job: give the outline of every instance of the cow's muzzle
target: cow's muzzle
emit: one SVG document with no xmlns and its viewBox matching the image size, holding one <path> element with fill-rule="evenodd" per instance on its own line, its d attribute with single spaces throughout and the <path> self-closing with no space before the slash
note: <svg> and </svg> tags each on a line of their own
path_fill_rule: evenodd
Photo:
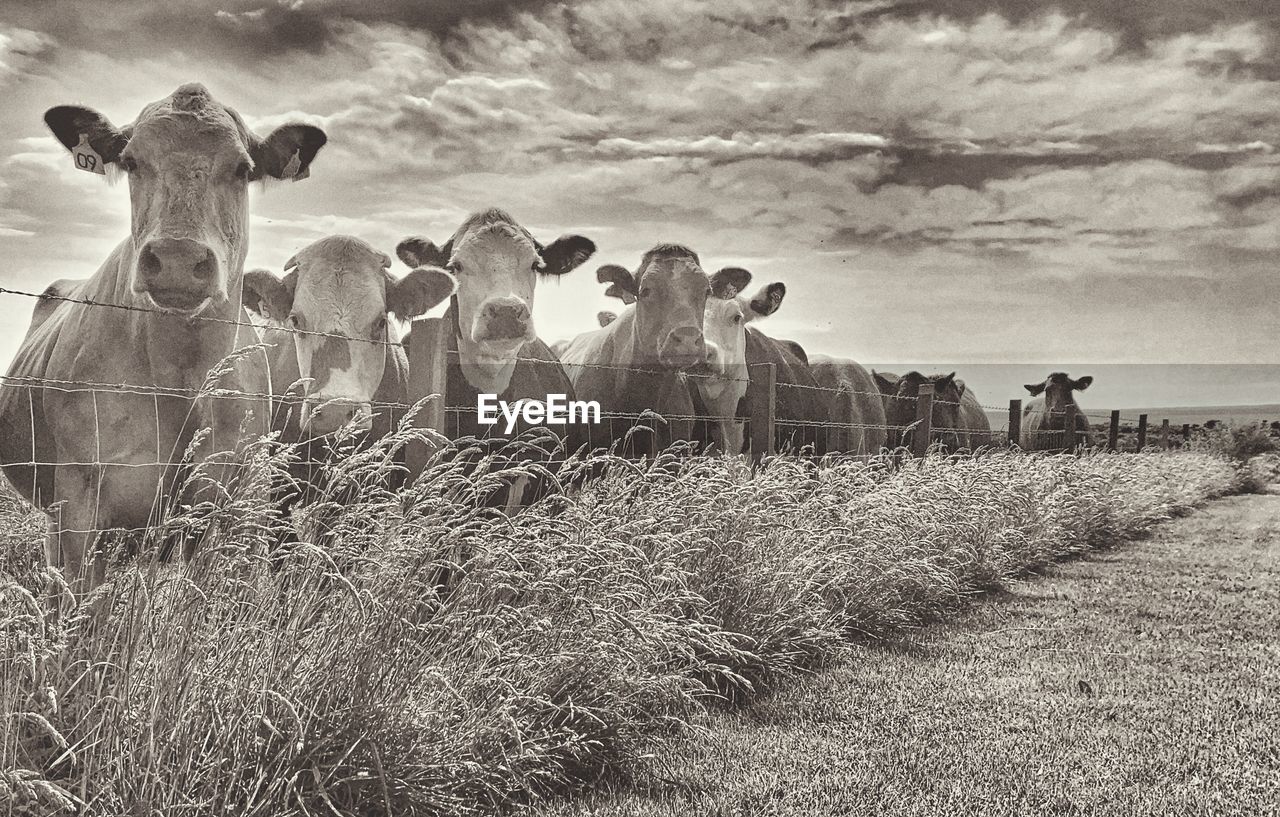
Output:
<svg viewBox="0 0 1280 817">
<path fill-rule="evenodd" d="M 666 337 L 659 350 L 659 361 L 662 365 L 672 368 L 684 370 L 707 366 L 707 350 L 702 331 L 698 327 L 687 326 L 674 329 Z"/>
<path fill-rule="evenodd" d="M 532 320 L 528 305 L 518 298 L 505 297 L 487 300 L 481 308 L 480 316 L 475 337 L 478 343 L 522 343 L 533 339 Z"/>
<path fill-rule="evenodd" d="M 192 314 L 199 312 L 220 294 L 219 263 L 212 249 L 204 243 L 190 239 L 159 238 L 148 241 L 139 251 L 134 289 L 147 295 L 156 306 L 167 311 Z"/>
</svg>

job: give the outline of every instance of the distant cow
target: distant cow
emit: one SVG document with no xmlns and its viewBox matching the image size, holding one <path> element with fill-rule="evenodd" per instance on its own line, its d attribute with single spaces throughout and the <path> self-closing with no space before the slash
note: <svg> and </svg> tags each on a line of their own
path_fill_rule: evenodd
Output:
<svg viewBox="0 0 1280 817">
<path fill-rule="evenodd" d="M 297 123 L 279 127 L 264 140 L 251 133 L 236 112 L 215 100 L 200 84 L 188 84 L 144 108 L 133 124 L 119 129 L 96 111 L 76 106 L 52 107 L 44 120 L 82 170 L 127 174 L 132 205 L 130 234 L 90 279 L 73 286 L 74 298 L 127 308 L 114 308 L 64 301 L 39 308 L 0 392 L 0 463 L 12 484 L 37 507 L 63 503 L 52 520 L 46 543 L 47 560 L 75 581 L 81 574 L 85 554 L 103 530 L 144 528 L 155 521 L 182 478 L 176 464 L 200 427 L 213 430 L 193 452 L 197 462 L 237 446 L 243 428 L 253 435 L 267 430 L 267 365 L 261 354 L 242 354 L 215 385 L 254 397 L 197 396 L 212 368 L 232 353 L 258 341 L 241 306 L 241 281 L 247 245 L 249 183 L 264 178 L 302 180 L 327 138 L 321 129 Z M 45 379 L 101 385 L 43 389 Z M 221 464 L 211 472 L 220 480 L 233 474 L 233 464 Z M 96 558 L 89 584 L 102 578 L 103 561 Z M 247 412 L 255 421 L 243 426 Z"/>
<path fill-rule="evenodd" d="M 1028 392 L 1035 397 L 1024 407 L 1021 434 L 1021 447 L 1025 450 L 1064 450 L 1065 413 L 1068 406 L 1076 405 L 1077 445 L 1092 445 L 1092 437 L 1087 418 L 1076 403 L 1074 393 L 1088 388 L 1094 378 L 1087 376 L 1074 380 L 1065 373 L 1055 371 L 1044 382 L 1024 385 Z"/>
<path fill-rule="evenodd" d="M 927 376 L 913 370 L 898 378 L 894 373 L 872 372 L 877 386 L 884 396 L 885 415 L 889 426 L 888 443 L 892 448 L 911 444 L 912 432 L 904 430 L 917 422 L 919 412 L 918 399 L 919 386 L 926 383 L 933 383 L 935 396 L 930 420 L 934 440 L 942 443 L 953 450 L 963 448 L 973 450 L 991 442 L 990 424 L 976 397 L 963 381 L 956 378 L 955 371 L 947 375 L 936 374 Z"/>
<path fill-rule="evenodd" d="M 380 438 L 395 427 L 407 399 L 407 362 L 393 318 L 408 320 L 423 314 L 452 295 L 457 283 L 450 273 L 437 268 L 417 268 L 400 280 L 390 275 L 391 258 L 358 238 L 339 235 L 319 239 L 286 261 L 283 280 L 262 269 L 244 274 L 244 306 L 270 322 L 262 341 L 270 346 L 272 394 L 281 398 L 273 420 L 273 428 L 289 443 L 330 434 L 347 422 Z"/>
<path fill-rule="evenodd" d="M 591 443 L 603 446 L 622 439 L 635 425 L 656 426 L 654 443 L 661 448 L 676 440 L 689 440 L 692 434 L 693 400 L 682 373 L 707 371 L 707 355 L 703 327 L 706 300 L 711 292 L 710 280 L 693 250 L 675 244 L 660 244 L 645 253 L 635 274 L 618 265 L 606 265 L 597 270 L 597 281 L 610 284 L 607 294 L 635 302 L 614 321 L 599 329 L 579 335 L 564 345 L 561 358 L 579 399 L 598 401 L 604 414 L 638 414 L 650 410 L 666 418 L 664 423 L 623 418 L 601 424 Z M 647 450 L 647 437 L 638 450 Z"/>
<path fill-rule="evenodd" d="M 883 448 L 886 442 L 886 421 L 884 405 L 874 379 L 866 368 L 852 360 L 813 354 L 810 358 L 810 368 L 817 383 L 826 390 L 826 399 L 830 401 L 832 422 L 837 423 L 834 450 L 858 454 L 876 454 Z"/>
</svg>

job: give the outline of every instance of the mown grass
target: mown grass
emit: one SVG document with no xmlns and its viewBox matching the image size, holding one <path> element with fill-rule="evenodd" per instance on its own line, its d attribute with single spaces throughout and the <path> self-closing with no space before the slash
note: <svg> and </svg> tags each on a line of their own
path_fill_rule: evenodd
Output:
<svg viewBox="0 0 1280 817">
<path fill-rule="evenodd" d="M 798 672 L 848 657 L 857 638 L 886 636 L 949 611 L 973 594 L 1059 557 L 1105 545 L 1238 487 L 1238 469 L 1219 455 L 1196 453 L 1044 457 L 1001 451 L 970 458 L 805 462 L 778 457 L 757 473 L 736 460 L 663 457 L 650 469 L 610 459 L 605 476 L 511 518 L 476 508 L 475 498 L 502 475 L 470 473 L 442 457 L 413 486 L 387 489 L 388 450 L 406 442 L 407 432 L 334 466 L 322 501 L 283 521 L 268 500 L 268 486 L 286 469 L 288 454 L 255 446 L 219 506 L 177 510 L 81 609 L 100 612 L 49 619 L 39 602 L 59 581 L 41 566 L 40 517 L 8 496 L 3 502 L 0 629 L 0 771 L 0 793 L 0 802 L 37 797 L 48 813 L 69 813 L 77 800 L 86 814 L 243 815 L 471 814 L 537 800 L 632 768 L 663 739 L 686 731 L 704 709 L 739 702 L 779 685 Z M 154 554 L 173 535 L 204 537 L 198 557 L 183 566 L 159 565 Z M 293 524 L 302 543 L 270 552 L 282 526 Z M 437 586 L 446 567 L 452 580 L 446 593 Z"/>
<path fill-rule="evenodd" d="M 1280 813 L 1280 663 L 1276 659 L 1276 611 L 1280 606 L 1280 495 L 1234 497 L 1168 526 L 1134 545 L 1049 567 L 951 618 L 882 643 L 858 645 L 850 660 L 755 700 L 749 708 L 705 718 L 700 734 L 669 746 L 623 791 L 598 791 L 529 811 L 547 817 L 673 817 L 677 815 L 885 815 L 934 815 L 1152 817 L 1167 815 L 1272 815 Z"/>
</svg>

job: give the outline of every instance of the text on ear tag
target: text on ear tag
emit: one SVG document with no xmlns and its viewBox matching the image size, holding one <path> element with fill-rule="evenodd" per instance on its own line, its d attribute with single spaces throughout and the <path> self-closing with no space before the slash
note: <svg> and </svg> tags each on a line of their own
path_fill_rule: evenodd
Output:
<svg viewBox="0 0 1280 817">
<path fill-rule="evenodd" d="M 78 144 L 71 150 L 76 168 L 106 176 L 103 159 L 93 148 L 89 143 L 87 135 L 81 134 Z"/>
<path fill-rule="evenodd" d="M 300 155 L 300 151 L 295 151 L 283 170 L 282 175 L 295 181 L 306 179 L 309 175 L 309 169 L 301 169 Z"/>
</svg>

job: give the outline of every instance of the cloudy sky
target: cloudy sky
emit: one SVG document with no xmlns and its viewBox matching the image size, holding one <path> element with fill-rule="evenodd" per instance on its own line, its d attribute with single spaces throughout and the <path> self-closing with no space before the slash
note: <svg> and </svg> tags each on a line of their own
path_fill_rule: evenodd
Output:
<svg viewBox="0 0 1280 817">
<path fill-rule="evenodd" d="M 127 188 L 79 171 L 40 120 L 53 104 L 88 104 L 122 124 L 185 81 L 201 81 L 261 133 L 290 118 L 322 125 L 331 138 L 306 181 L 253 192 L 250 264 L 276 270 L 298 248 L 328 233 L 354 233 L 389 251 L 408 233 L 445 240 L 470 210 L 502 205 L 545 240 L 572 230 L 593 238 L 601 250 L 584 268 L 539 290 L 536 318 L 548 341 L 593 328 L 595 311 L 612 306 L 592 274 L 604 262 L 634 266 L 648 245 L 672 240 L 693 246 L 709 270 L 733 263 L 788 285 L 787 301 L 763 328 L 821 351 L 867 361 L 1280 363 L 1280 153 L 1280 26 L 1268 0 L 1134 0 L 851 2 L 808 0 L 522 0 L 250 0 L 28 4 L 0 2 L 0 284 L 39 289 L 55 278 L 88 276 L 128 230 Z M 0 294 L 0 360 L 8 360 L 24 332 L 30 303 Z"/>
</svg>

